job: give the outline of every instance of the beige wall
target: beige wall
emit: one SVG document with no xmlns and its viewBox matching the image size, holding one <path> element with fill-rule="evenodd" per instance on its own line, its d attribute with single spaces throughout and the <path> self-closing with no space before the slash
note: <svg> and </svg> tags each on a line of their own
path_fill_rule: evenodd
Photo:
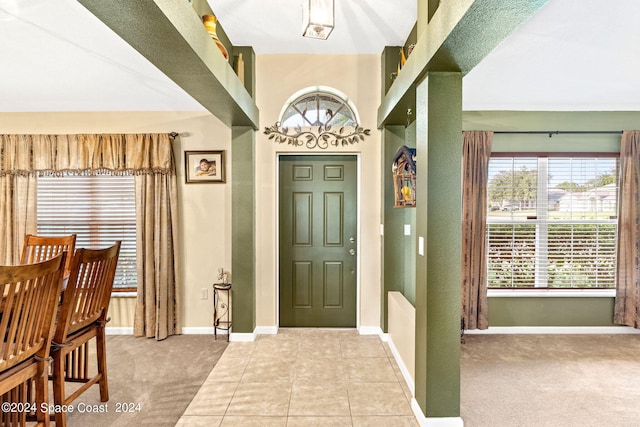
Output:
<svg viewBox="0 0 640 427">
<path fill-rule="evenodd" d="M 180 132 L 181 136 L 175 141 L 180 211 L 180 252 L 183 310 L 183 326 L 189 328 L 212 327 L 212 305 L 211 287 L 219 267 L 231 270 L 231 189 L 230 180 L 231 130 L 210 114 L 202 112 L 22 113 L 0 113 L 0 133 L 36 134 L 90 133 Z M 299 90 L 310 86 L 325 85 L 341 91 L 356 105 L 363 127 L 371 129 L 371 135 L 364 142 L 321 152 L 357 154 L 359 158 L 359 311 L 358 325 L 362 327 L 380 327 L 380 248 L 379 221 L 380 187 L 380 134 L 376 127 L 377 107 L 380 103 L 379 55 L 338 55 L 330 56 L 298 55 L 257 55 L 257 104 L 260 111 L 260 129 L 275 123 L 282 107 L 289 97 Z M 276 157 L 278 153 L 309 151 L 272 143 L 261 131 L 256 134 L 256 273 L 256 325 L 266 327 L 277 326 L 277 266 Z M 184 184 L 184 150 L 226 150 L 227 184 Z M 111 305 L 112 326 L 125 327 L 133 325 L 132 303 L 118 300 Z M 201 288 L 208 288 L 209 299 L 201 300 Z"/>
<path fill-rule="evenodd" d="M 231 144 L 231 130 L 206 111 L 198 112 L 176 112 L 58 113 L 0 113 L 0 133 L 30 134 L 172 132 L 178 132 L 182 135 L 174 143 L 178 175 L 179 225 L 181 238 L 180 253 L 183 311 L 181 316 L 185 327 L 212 327 L 212 299 L 211 286 L 214 282 L 219 266 L 229 270 L 231 265 L 231 235 L 230 231 L 231 217 L 230 159 L 227 157 L 227 184 L 184 184 L 184 150 L 225 150 L 229 157 Z M 132 303 L 123 298 L 112 301 L 110 327 L 130 327 L 133 323 Z M 201 288 L 208 288 L 208 300 L 201 300 Z"/>
<path fill-rule="evenodd" d="M 359 310 L 358 326 L 363 327 L 380 327 L 380 246 L 379 223 L 380 187 L 380 134 L 376 127 L 377 108 L 380 103 L 380 55 L 256 55 L 256 100 L 260 113 L 260 130 L 277 122 L 282 107 L 295 92 L 311 86 L 329 86 L 345 94 L 356 105 L 363 127 L 371 129 L 371 136 L 362 142 L 346 147 L 313 151 L 325 153 L 358 154 L 360 162 L 359 175 L 359 197 L 360 201 L 359 220 Z M 307 148 L 295 148 L 285 144 L 275 144 L 261 132 L 256 135 L 256 206 L 257 216 L 256 231 L 257 264 L 256 289 L 256 324 L 260 327 L 278 326 L 277 232 L 277 153 L 309 153 Z"/>
</svg>

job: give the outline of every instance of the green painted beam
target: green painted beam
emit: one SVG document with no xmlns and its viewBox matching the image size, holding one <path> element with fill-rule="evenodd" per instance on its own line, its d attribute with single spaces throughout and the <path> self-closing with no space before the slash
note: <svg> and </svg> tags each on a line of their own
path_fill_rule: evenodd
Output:
<svg viewBox="0 0 640 427">
<path fill-rule="evenodd" d="M 407 62 L 382 101 L 378 111 L 378 127 L 389 124 L 403 124 L 406 119 L 406 110 L 415 104 L 415 86 L 428 71 L 453 72 L 461 72 L 463 76 L 473 68 L 512 32 L 537 12 L 549 0 L 460 0 L 440 4 L 425 29 L 418 23 L 418 41 Z"/>
<path fill-rule="evenodd" d="M 254 100 L 240 82 L 231 66 L 222 56 L 206 31 L 198 14 L 187 1 L 163 0 L 78 0 L 79 2 L 215 116 L 228 126 L 250 126 L 257 131 L 259 124 L 259 112 Z"/>
</svg>

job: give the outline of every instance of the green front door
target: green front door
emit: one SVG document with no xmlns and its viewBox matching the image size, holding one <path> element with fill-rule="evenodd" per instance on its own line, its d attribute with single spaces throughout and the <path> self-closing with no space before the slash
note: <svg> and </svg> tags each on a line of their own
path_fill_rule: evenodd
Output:
<svg viewBox="0 0 640 427">
<path fill-rule="evenodd" d="M 279 166 L 279 190 L 280 194 L 279 211 L 279 291 L 280 327 L 356 327 L 357 227 L 357 191 L 356 178 L 357 164 L 355 156 L 281 156 Z"/>
</svg>

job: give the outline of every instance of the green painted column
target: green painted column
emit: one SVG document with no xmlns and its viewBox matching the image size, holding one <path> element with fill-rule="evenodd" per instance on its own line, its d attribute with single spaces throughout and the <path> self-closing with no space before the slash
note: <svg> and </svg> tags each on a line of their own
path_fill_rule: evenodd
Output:
<svg viewBox="0 0 640 427">
<path fill-rule="evenodd" d="M 252 127 L 232 127 L 231 169 L 232 183 L 232 287 L 233 295 L 232 318 L 232 333 L 253 333 L 256 323 L 255 276 L 255 201 L 254 197 L 255 183 L 255 134 Z"/>
<path fill-rule="evenodd" d="M 462 74 L 453 72 L 434 72 L 428 74 L 416 87 L 417 197 L 416 220 L 418 243 L 416 263 L 416 359 L 415 398 L 427 418 L 456 418 L 460 416 L 460 329 L 461 279 L 461 236 L 462 206 L 461 185 L 462 129 Z M 421 238 L 425 241 L 422 250 L 419 242 Z"/>
</svg>

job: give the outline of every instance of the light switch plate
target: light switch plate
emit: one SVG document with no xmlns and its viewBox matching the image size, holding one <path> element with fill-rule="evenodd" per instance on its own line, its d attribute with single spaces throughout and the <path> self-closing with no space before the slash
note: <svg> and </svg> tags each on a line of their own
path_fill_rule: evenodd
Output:
<svg viewBox="0 0 640 427">
<path fill-rule="evenodd" d="M 421 236 L 419 236 L 418 243 L 418 252 L 420 256 L 424 256 L 424 238 Z"/>
<path fill-rule="evenodd" d="M 404 224 L 404 235 L 406 236 L 410 236 L 411 234 L 411 225 L 409 224 Z"/>
</svg>

